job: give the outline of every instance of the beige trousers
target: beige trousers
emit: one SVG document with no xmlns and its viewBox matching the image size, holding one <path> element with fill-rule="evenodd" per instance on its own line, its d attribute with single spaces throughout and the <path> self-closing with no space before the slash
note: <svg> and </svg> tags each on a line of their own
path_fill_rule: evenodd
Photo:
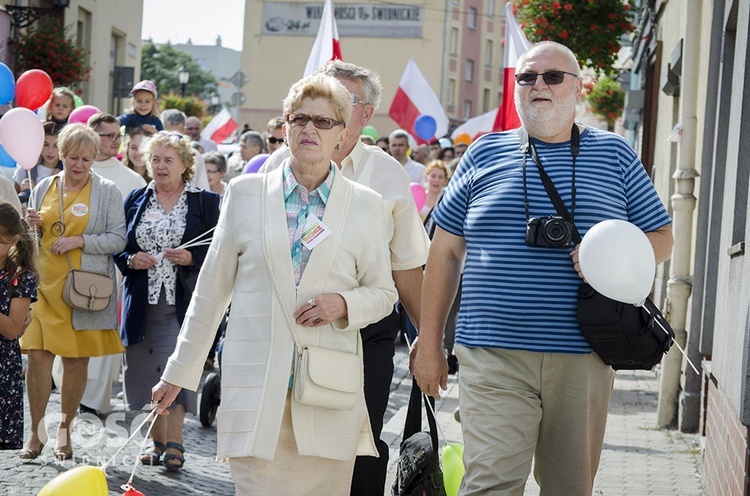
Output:
<svg viewBox="0 0 750 496">
<path fill-rule="evenodd" d="M 534 457 L 535 461 L 535 477 L 543 496 L 585 496 L 591 494 L 603 443 L 608 408 L 614 381 L 614 371 L 594 353 L 582 355 L 538 353 L 500 349 L 470 348 L 458 345 L 455 352 L 460 362 L 459 387 L 459 401 L 465 450 L 464 459 L 466 474 L 459 493 L 463 496 L 476 495 L 522 496 Z"/>
<path fill-rule="evenodd" d="M 343 461 L 311 456 L 299 456 L 292 426 L 290 399 L 290 393 L 287 393 L 281 428 L 274 460 L 270 461 L 254 457 L 238 457 L 229 459 L 231 477 L 235 485 L 237 496 L 266 495 L 349 495 L 355 459 Z"/>
</svg>

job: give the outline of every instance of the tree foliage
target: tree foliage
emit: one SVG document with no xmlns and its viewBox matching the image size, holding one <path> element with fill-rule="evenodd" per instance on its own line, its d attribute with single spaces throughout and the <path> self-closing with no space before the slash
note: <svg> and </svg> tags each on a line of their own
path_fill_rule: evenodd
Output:
<svg viewBox="0 0 750 496">
<path fill-rule="evenodd" d="M 573 51 L 582 66 L 590 67 L 599 73 L 610 74 L 615 72 L 614 65 L 621 46 L 621 38 L 635 29 L 633 22 L 633 10 L 628 0 L 513 0 L 514 15 L 530 41 L 534 42 L 550 40 L 564 44 Z"/>
<path fill-rule="evenodd" d="M 613 130 L 616 119 L 622 114 L 624 106 L 625 92 L 618 82 L 608 77 L 602 77 L 591 86 L 585 98 L 591 112 L 599 116 L 607 122 L 608 130 Z"/>
<path fill-rule="evenodd" d="M 37 23 L 34 30 L 22 34 L 12 47 L 15 58 L 15 71 L 17 76 L 30 69 L 41 69 L 49 75 L 55 86 L 65 86 L 76 88 L 80 83 L 88 80 L 91 69 L 88 62 L 88 52 L 83 48 L 78 46 L 68 35 L 69 29 L 63 25 L 61 21 L 53 17 L 43 17 Z"/>
<path fill-rule="evenodd" d="M 178 70 L 182 66 L 189 70 L 190 76 L 185 88 L 185 95 L 208 99 L 212 93 L 217 92 L 217 80 L 213 74 L 202 69 L 196 61 L 187 53 L 177 50 L 168 43 L 157 47 L 152 40 L 148 40 L 142 47 L 141 78 L 152 80 L 156 85 L 160 94 L 172 93 L 176 95 L 180 94 L 181 87 L 178 77 Z M 173 108 L 162 104 L 163 108 Z"/>
<path fill-rule="evenodd" d="M 180 95 L 172 93 L 168 93 L 161 95 L 161 109 L 176 109 L 182 111 L 188 116 L 193 116 L 201 118 L 205 117 L 207 112 L 207 106 L 202 98 L 191 96 L 181 97 Z"/>
</svg>

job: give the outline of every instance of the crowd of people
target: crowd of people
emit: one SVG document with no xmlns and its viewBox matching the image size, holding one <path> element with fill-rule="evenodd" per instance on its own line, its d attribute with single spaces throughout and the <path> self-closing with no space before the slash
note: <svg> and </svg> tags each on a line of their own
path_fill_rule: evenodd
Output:
<svg viewBox="0 0 750 496">
<path fill-rule="evenodd" d="M 106 414 L 111 406 L 113 381 L 122 376 L 125 409 L 159 412 L 140 462 L 178 472 L 186 463 L 183 423 L 186 413 L 197 413 L 196 393 L 204 369 L 212 367 L 219 329 L 223 328 L 222 399 L 218 414 L 218 459 L 227 459 L 237 494 L 321 494 L 384 495 L 389 451 L 381 436 L 390 391 L 397 333 L 408 334 L 412 342 L 410 370 L 424 393 L 438 399 L 450 373 L 458 373 L 466 474 L 459 494 L 522 494 L 533 461 L 541 490 L 574 495 L 591 494 L 602 444 L 614 374 L 586 344 L 575 321 L 576 291 L 581 278 L 576 246 L 532 247 L 524 237 L 529 218 L 554 214 L 536 166 L 547 170 L 566 203 L 571 203 L 580 234 L 611 215 L 633 222 L 649 236 L 658 262 L 668 258 L 672 244 L 669 217 L 636 155 L 620 137 L 575 122 L 575 106 L 582 94 L 577 59 L 563 44 L 544 42 L 532 45 L 516 65 L 515 103 L 531 144 L 524 148 L 518 131 L 488 134 L 473 142 L 466 134 L 417 145 L 404 129 L 376 139 L 362 133 L 382 101 L 379 76 L 367 68 L 337 60 L 291 86 L 281 116 L 270 120 L 262 133 L 246 128 L 237 138 L 239 151 L 226 157 L 202 134 L 202 120 L 175 109 L 160 110 L 156 84 L 141 80 L 132 89 L 132 107 L 119 117 L 98 112 L 86 124 L 66 122 L 76 103 L 69 89 L 55 88 L 46 112 L 44 145 L 36 168 L 16 171 L 12 186 L 0 182 L 0 358 L 0 449 L 16 449 L 26 461 L 39 457 L 48 442 L 44 419 L 52 387 L 60 387 L 61 413 L 52 449 L 59 460 L 75 457 L 71 434 L 78 411 Z M 75 270 L 101 277 L 87 289 L 89 309 L 67 301 Z M 27 355 L 25 382 L 31 423 L 23 427 L 22 352 Z M 100 309 L 91 310 L 91 301 L 108 295 Z M 418 210 L 413 190 L 425 188 Z M 63 382 L 53 383 L 58 360 Z"/>
</svg>

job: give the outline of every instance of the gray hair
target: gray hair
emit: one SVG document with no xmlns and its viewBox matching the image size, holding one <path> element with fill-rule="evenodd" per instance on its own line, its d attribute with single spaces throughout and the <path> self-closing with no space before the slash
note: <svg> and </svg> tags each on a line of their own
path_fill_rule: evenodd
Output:
<svg viewBox="0 0 750 496">
<path fill-rule="evenodd" d="M 161 112 L 160 119 L 163 124 L 173 126 L 183 125 L 186 124 L 187 118 L 185 113 L 177 109 L 168 109 Z"/>
<path fill-rule="evenodd" d="M 217 151 L 213 151 L 215 152 L 210 152 L 203 155 L 204 162 L 207 164 L 211 164 L 215 165 L 220 173 L 226 173 L 227 169 L 227 165 L 226 160 L 223 154 Z"/>
<path fill-rule="evenodd" d="M 247 131 L 241 135 L 239 141 L 247 143 L 248 145 L 258 147 L 261 152 L 264 148 L 264 141 L 263 137 L 259 132 L 253 131 Z"/>
<path fill-rule="evenodd" d="M 516 70 L 523 65 L 530 56 L 537 52 L 549 49 L 557 51 L 566 57 L 570 64 L 571 71 L 578 75 L 580 68 L 578 61 L 574 53 L 569 48 L 562 44 L 551 41 L 543 41 L 532 44 L 519 58 L 516 66 Z"/>
<path fill-rule="evenodd" d="M 366 68 L 336 59 L 316 71 L 339 79 L 345 79 L 354 82 L 361 82 L 364 102 L 373 105 L 376 110 L 381 102 L 382 85 L 378 74 Z"/>
</svg>

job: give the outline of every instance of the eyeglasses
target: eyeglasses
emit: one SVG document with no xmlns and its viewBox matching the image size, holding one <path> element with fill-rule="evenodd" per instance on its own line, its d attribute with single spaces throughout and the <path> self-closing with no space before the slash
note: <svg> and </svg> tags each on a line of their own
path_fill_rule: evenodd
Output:
<svg viewBox="0 0 750 496">
<path fill-rule="evenodd" d="M 217 170 L 214 170 L 206 168 L 206 170 L 205 168 L 207 174 L 217 174 L 221 171 Z"/>
<path fill-rule="evenodd" d="M 523 73 L 515 74 L 516 82 L 521 86 L 532 86 L 536 83 L 538 76 L 542 76 L 544 83 L 548 85 L 558 85 L 563 83 L 565 74 L 578 78 L 578 75 L 570 72 L 558 70 L 553 70 L 542 73 L 527 72 Z"/>
<path fill-rule="evenodd" d="M 116 141 L 122 139 L 122 137 L 119 133 L 101 134 L 97 133 L 100 138 L 106 138 L 112 141 Z"/>
<path fill-rule="evenodd" d="M 320 116 L 311 116 L 303 114 L 289 114 L 286 119 L 289 124 L 296 127 L 305 127 L 311 120 L 315 128 L 320 129 L 330 129 L 335 126 L 344 125 L 344 122 L 335 120 L 334 119 Z"/>
<path fill-rule="evenodd" d="M 352 105 L 355 106 L 359 104 L 366 105 L 366 102 L 362 100 L 360 100 L 360 98 L 357 94 L 351 93 L 352 101 Z"/>
<path fill-rule="evenodd" d="M 284 138 L 276 138 L 272 136 L 268 136 L 270 137 L 267 137 L 268 142 L 271 144 L 283 143 L 284 142 Z M 305 124 L 307 123 L 306 121 Z"/>
</svg>

